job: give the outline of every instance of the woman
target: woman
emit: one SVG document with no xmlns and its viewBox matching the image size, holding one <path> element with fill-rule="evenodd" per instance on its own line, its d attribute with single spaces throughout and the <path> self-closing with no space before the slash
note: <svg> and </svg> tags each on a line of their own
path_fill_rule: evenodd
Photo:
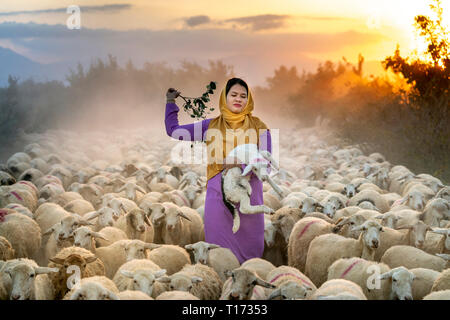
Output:
<svg viewBox="0 0 450 320">
<path fill-rule="evenodd" d="M 235 234 L 232 232 L 233 216 L 223 201 L 221 185 L 222 172 L 225 167 L 222 160 L 226 158 L 227 152 L 242 143 L 254 143 L 258 145 L 260 150 L 266 150 L 272 153 L 270 133 L 266 126 L 259 118 L 252 116 L 254 104 L 251 92 L 245 82 L 239 78 L 231 78 L 221 92 L 219 105 L 221 114 L 217 117 L 201 121 L 201 136 L 194 133 L 194 125 L 199 129 L 199 124 L 178 125 L 178 116 L 179 107 L 175 104 L 175 98 L 181 93 L 172 88 L 168 89 L 165 119 L 166 131 L 168 135 L 172 137 L 175 130 L 185 129 L 189 134 L 189 141 L 201 140 L 206 142 L 208 154 L 207 173 L 207 186 L 204 213 L 205 242 L 213 243 L 229 249 L 235 254 L 241 264 L 249 259 L 262 256 L 264 248 L 264 213 L 252 214 L 243 214 L 239 213 L 241 221 L 240 228 Z M 251 205 L 263 205 L 263 193 L 262 182 L 251 172 L 250 183 L 252 190 L 250 201 Z M 227 138 L 227 130 L 231 130 L 238 138 Z M 257 134 L 245 137 L 241 135 L 254 129 Z M 186 135 L 182 137 L 175 136 L 181 140 L 186 140 Z M 220 133 L 212 138 L 212 132 Z"/>
</svg>

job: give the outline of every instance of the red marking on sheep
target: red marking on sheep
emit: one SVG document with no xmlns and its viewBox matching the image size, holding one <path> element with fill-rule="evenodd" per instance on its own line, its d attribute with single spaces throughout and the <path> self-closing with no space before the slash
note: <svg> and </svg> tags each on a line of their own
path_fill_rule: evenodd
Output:
<svg viewBox="0 0 450 320">
<path fill-rule="evenodd" d="M 3 222 L 5 220 L 5 216 L 8 215 L 9 211 L 8 213 L 8 210 L 0 209 L 0 222 Z"/>
<path fill-rule="evenodd" d="M 15 196 L 19 201 L 23 201 L 23 199 L 17 192 L 13 191 L 10 193 Z"/>
<path fill-rule="evenodd" d="M 23 184 L 28 186 L 32 188 L 33 188 L 33 190 L 37 191 L 38 193 L 38 191 L 37 187 L 32 184 L 32 183 L 25 181 L 20 181 L 19 184 Z"/>
<path fill-rule="evenodd" d="M 303 279 L 297 275 L 293 273 L 283 273 L 276 276 L 276 277 L 271 280 L 270 279 L 270 283 L 272 283 L 276 281 L 278 279 L 284 276 L 290 276 L 294 277 L 298 279 L 309 286 L 309 287 L 313 288 L 313 285 L 309 282 L 308 281 Z"/>
<path fill-rule="evenodd" d="M 312 221 L 308 223 L 301 232 L 298 236 L 297 239 L 301 238 L 306 231 L 308 230 L 311 225 L 319 221 Z"/>
<path fill-rule="evenodd" d="M 354 266 L 362 261 L 363 260 L 358 260 L 356 261 L 349 266 L 341 275 L 340 278 L 346 277 L 344 276 L 351 271 Z"/>
<path fill-rule="evenodd" d="M 187 207 L 190 207 L 190 205 L 185 198 L 180 195 L 176 192 L 172 194 L 175 195 L 179 197 L 184 203 Z"/>
</svg>

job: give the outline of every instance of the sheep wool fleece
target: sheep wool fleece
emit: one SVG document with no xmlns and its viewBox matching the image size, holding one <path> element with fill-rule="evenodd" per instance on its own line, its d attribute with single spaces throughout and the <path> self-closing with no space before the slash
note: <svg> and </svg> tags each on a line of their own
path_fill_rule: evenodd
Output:
<svg viewBox="0 0 450 320">
<path fill-rule="evenodd" d="M 205 241 L 209 243 L 220 245 L 221 247 L 228 248 L 233 252 L 241 264 L 247 260 L 254 258 L 261 258 L 264 250 L 264 213 L 252 214 L 243 214 L 239 213 L 241 221 L 239 229 L 234 235 L 232 231 L 233 221 L 233 217 L 224 203 L 221 188 L 221 183 L 222 171 L 211 178 L 208 182 L 207 186 L 204 213 L 204 219 Z M 179 107 L 174 103 L 166 103 L 165 120 L 166 131 L 169 136 L 183 141 L 185 137 L 189 137 L 191 141 L 202 141 L 208 128 L 211 118 L 195 123 L 183 125 L 179 125 L 178 118 Z M 252 188 L 250 200 L 251 205 L 263 205 L 263 189 L 262 182 L 251 172 L 250 184 Z M 260 144 L 260 149 L 272 152 L 270 131 L 266 130 L 260 137 L 260 142 L 268 141 Z"/>
</svg>

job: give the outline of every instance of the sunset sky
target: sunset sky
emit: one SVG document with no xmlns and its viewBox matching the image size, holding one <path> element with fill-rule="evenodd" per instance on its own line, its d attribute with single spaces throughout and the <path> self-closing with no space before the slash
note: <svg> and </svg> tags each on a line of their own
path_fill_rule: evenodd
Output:
<svg viewBox="0 0 450 320">
<path fill-rule="evenodd" d="M 426 0 L 318 0 L 314 1 L 298 0 L 229 0 L 225 1 L 203 0 L 126 0 L 115 1 L 70 0 L 17 0 L 0 2 L 0 47 L 8 48 L 37 62 L 44 63 L 83 61 L 93 58 L 105 58 L 109 52 L 118 57 L 119 62 L 132 59 L 138 66 L 145 61 L 155 62 L 164 60 L 176 65 L 183 58 L 205 64 L 210 59 L 221 59 L 226 63 L 234 65 L 237 76 L 246 74 L 246 78 L 257 84 L 263 84 L 265 77 L 272 76 L 273 70 L 283 64 L 287 66 L 297 66 L 298 70 L 314 71 L 318 63 L 326 60 L 339 61 L 344 55 L 348 61 L 356 63 L 360 52 L 365 57 L 368 72 L 376 73 L 375 64 L 394 52 L 398 42 L 403 55 L 414 49 L 423 49 L 423 44 L 418 40 L 413 28 L 414 16 L 422 14 L 435 18 Z M 73 3 L 81 7 L 81 30 L 68 30 L 66 26 L 68 15 L 64 10 Z M 444 22 L 448 27 L 450 19 L 450 0 L 443 0 Z"/>
</svg>

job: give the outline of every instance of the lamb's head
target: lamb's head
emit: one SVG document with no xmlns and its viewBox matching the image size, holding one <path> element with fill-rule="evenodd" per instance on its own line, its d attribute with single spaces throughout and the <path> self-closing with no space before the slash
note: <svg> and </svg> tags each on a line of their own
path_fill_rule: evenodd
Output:
<svg viewBox="0 0 450 320">
<path fill-rule="evenodd" d="M 157 281 L 166 274 L 166 270 L 162 269 L 157 271 L 146 269 L 139 269 L 134 271 L 122 270 L 120 271 L 122 275 L 130 279 L 132 279 L 131 286 L 130 290 L 135 290 L 143 292 L 150 296 L 152 295 L 155 281 Z"/>
<path fill-rule="evenodd" d="M 254 287 L 257 285 L 267 288 L 275 288 L 277 287 L 263 280 L 257 276 L 254 272 L 244 268 L 238 268 L 231 271 L 226 271 L 225 274 L 227 277 L 231 277 L 231 285 L 228 300 L 249 300 L 252 295 Z"/>
<path fill-rule="evenodd" d="M 9 260 L 2 268 L 4 273 L 8 275 L 11 279 L 11 285 L 10 300 L 24 300 L 35 299 L 34 292 L 35 288 L 34 286 L 37 275 L 42 274 L 47 274 L 53 272 L 59 272 L 58 268 L 39 267 L 34 263 L 30 260 L 26 259 Z"/>
<path fill-rule="evenodd" d="M 108 241 L 108 239 L 98 232 L 94 232 L 89 228 L 85 226 L 83 226 L 78 228 L 73 232 L 74 240 L 74 246 L 80 247 L 89 250 L 96 247 L 95 246 L 94 238 L 102 239 Z"/>
<path fill-rule="evenodd" d="M 360 236 L 361 238 L 362 236 L 365 247 L 372 249 L 374 249 L 378 248 L 380 241 L 380 235 L 379 237 L 380 232 L 383 232 L 383 227 L 377 222 L 373 220 L 366 220 L 362 225 L 355 227 L 350 230 L 355 231 L 362 231 L 362 232 Z"/>
<path fill-rule="evenodd" d="M 127 261 L 130 261 L 134 259 L 146 259 L 148 258 L 147 253 L 149 253 L 145 250 L 152 250 L 161 247 L 161 245 L 152 243 L 147 243 L 140 240 L 135 239 L 125 244 L 124 249 Z"/>
<path fill-rule="evenodd" d="M 97 218 L 97 224 L 101 230 L 102 227 L 113 226 L 115 221 L 119 217 L 114 210 L 114 209 L 108 207 L 104 207 L 96 211 L 86 213 L 83 217 L 86 220 L 91 220 L 95 218 Z"/>
<path fill-rule="evenodd" d="M 433 231 L 433 229 L 422 221 L 418 220 L 411 223 L 399 225 L 397 225 L 395 229 L 399 230 L 402 229 L 407 229 L 411 230 L 410 233 L 410 240 L 414 245 L 414 246 L 418 248 L 422 248 L 425 242 L 426 235 L 427 231 Z"/>
<path fill-rule="evenodd" d="M 390 280 L 392 284 L 391 285 L 391 300 L 412 300 L 412 282 L 417 278 L 414 274 L 407 269 L 403 267 L 397 267 L 385 273 L 380 275 L 380 280 Z"/>
<path fill-rule="evenodd" d="M 219 247 L 221 246 L 214 244 L 209 243 L 202 241 L 200 241 L 193 244 L 191 244 L 185 245 L 185 249 L 188 250 L 192 250 L 194 257 L 196 263 L 206 264 L 208 263 L 209 253 L 211 249 L 221 248 Z"/>
<path fill-rule="evenodd" d="M 329 199 L 324 199 L 323 208 L 323 213 L 327 215 L 328 217 L 333 218 L 336 211 L 345 207 L 345 205 L 339 197 L 333 195 L 329 197 L 327 198 Z"/>
<path fill-rule="evenodd" d="M 76 285 L 73 289 L 75 289 L 71 295 L 69 300 L 119 300 L 119 297 L 113 292 L 107 289 L 99 283 L 95 282 L 87 282 L 85 283 L 80 283 Z"/>
<path fill-rule="evenodd" d="M 399 220 L 398 216 L 394 213 L 396 212 L 389 212 L 387 213 L 381 214 L 373 218 L 377 219 L 381 219 L 381 224 L 386 227 L 393 229 L 395 229 L 397 221 Z"/>
<path fill-rule="evenodd" d="M 146 224 L 151 227 L 152 227 L 152 225 L 149 219 L 146 214 L 142 209 L 136 208 L 134 209 L 133 209 L 125 215 L 126 219 L 127 225 L 132 227 L 135 230 L 141 233 L 145 232 L 146 228 Z"/>
<path fill-rule="evenodd" d="M 190 202 L 192 204 L 197 197 L 202 191 L 202 190 L 199 186 L 193 185 L 187 185 L 183 190 L 183 192 L 186 197 Z"/>
<path fill-rule="evenodd" d="M 405 204 L 411 208 L 415 210 L 422 211 L 426 203 L 425 196 L 422 192 L 415 190 L 410 190 L 399 202 L 399 204 Z"/>
<path fill-rule="evenodd" d="M 182 272 L 177 272 L 175 274 L 161 278 L 159 281 L 164 283 L 168 283 L 169 289 L 171 291 L 180 291 L 191 292 L 191 291 L 195 284 L 203 281 L 202 277 L 188 275 Z"/>
<path fill-rule="evenodd" d="M 308 286 L 302 284 L 297 281 L 291 280 L 282 283 L 269 295 L 268 300 L 271 300 L 279 297 L 283 300 L 301 300 L 306 299 L 311 292 L 312 292 L 312 288 Z"/>
</svg>

